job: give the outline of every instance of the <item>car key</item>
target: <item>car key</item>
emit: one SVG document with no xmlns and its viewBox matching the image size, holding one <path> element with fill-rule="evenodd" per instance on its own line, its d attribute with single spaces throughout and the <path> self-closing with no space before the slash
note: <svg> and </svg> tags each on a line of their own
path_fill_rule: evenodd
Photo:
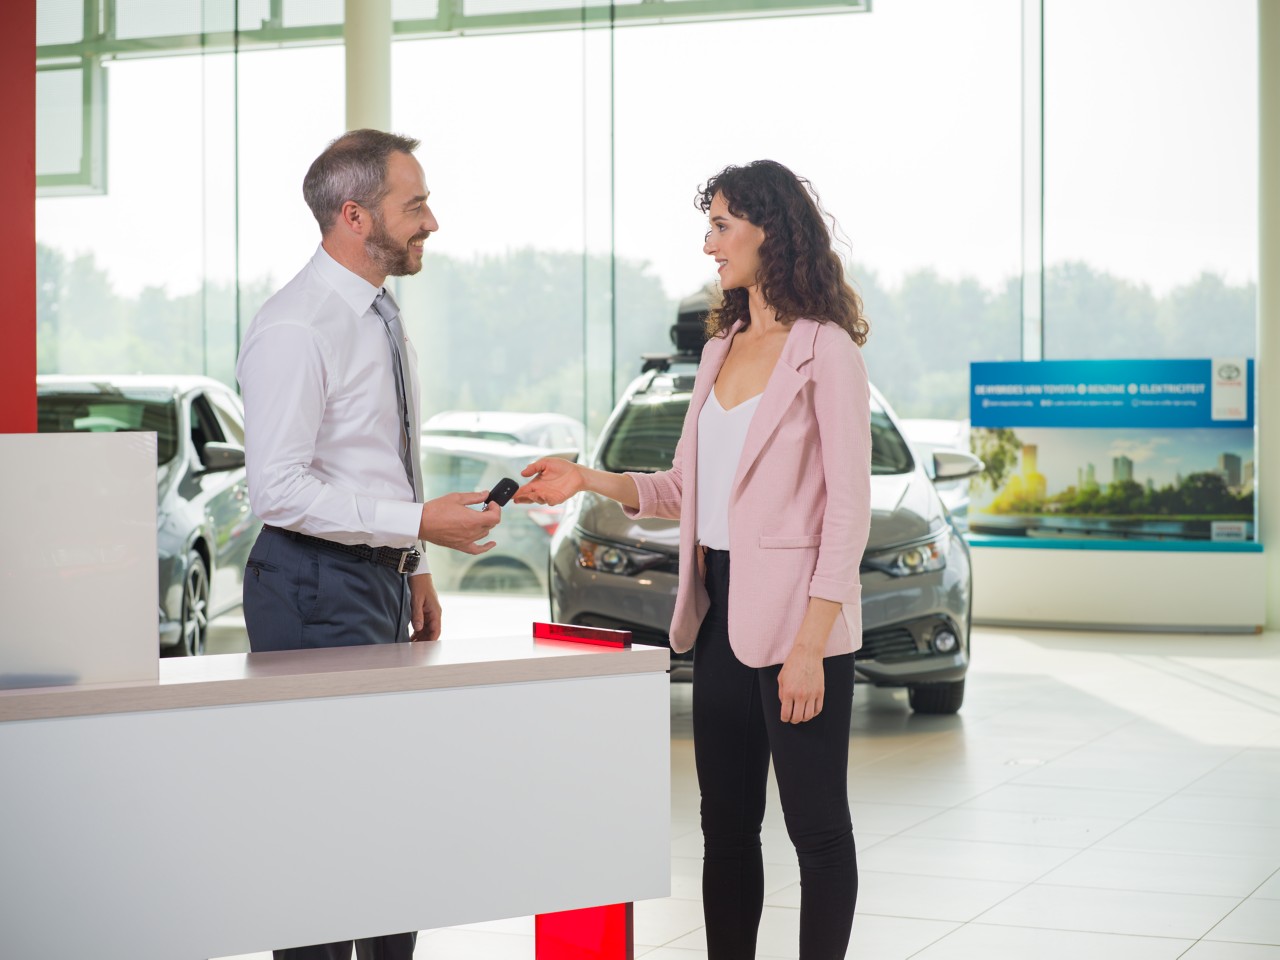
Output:
<svg viewBox="0 0 1280 960">
<path fill-rule="evenodd" d="M 483 511 L 492 502 L 501 507 L 506 505 L 519 488 L 519 483 L 509 478 L 503 478 L 495 484 L 489 493 L 481 508 Z"/>
</svg>

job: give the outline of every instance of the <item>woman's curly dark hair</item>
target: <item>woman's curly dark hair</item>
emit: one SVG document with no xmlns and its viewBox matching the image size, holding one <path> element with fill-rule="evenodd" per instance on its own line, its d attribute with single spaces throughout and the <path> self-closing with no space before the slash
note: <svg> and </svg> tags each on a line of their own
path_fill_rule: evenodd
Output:
<svg viewBox="0 0 1280 960">
<path fill-rule="evenodd" d="M 813 185 L 773 160 L 759 160 L 744 166 L 726 166 L 702 187 L 694 202 L 704 213 L 709 211 L 714 196 L 722 193 L 732 216 L 745 219 L 764 230 L 764 238 L 759 249 L 760 268 L 759 283 L 765 302 L 776 311 L 777 319 L 786 325 L 801 317 L 839 324 L 859 346 L 865 343 L 869 330 L 860 296 L 845 279 L 842 262 L 833 248 L 833 240 Z M 722 300 L 707 316 L 707 336 L 723 336 L 740 319 L 746 329 L 750 322 L 747 288 L 724 290 Z"/>
</svg>

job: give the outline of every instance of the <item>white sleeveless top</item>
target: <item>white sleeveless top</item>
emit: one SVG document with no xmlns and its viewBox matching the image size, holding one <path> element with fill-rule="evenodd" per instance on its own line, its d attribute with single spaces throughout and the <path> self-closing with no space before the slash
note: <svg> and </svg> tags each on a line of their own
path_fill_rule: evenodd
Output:
<svg viewBox="0 0 1280 960">
<path fill-rule="evenodd" d="M 727 411 L 720 404 L 713 388 L 699 415 L 697 462 L 697 541 L 708 549 L 729 550 L 728 506 L 733 483 L 742 454 L 749 426 L 762 394 L 758 394 Z"/>
</svg>

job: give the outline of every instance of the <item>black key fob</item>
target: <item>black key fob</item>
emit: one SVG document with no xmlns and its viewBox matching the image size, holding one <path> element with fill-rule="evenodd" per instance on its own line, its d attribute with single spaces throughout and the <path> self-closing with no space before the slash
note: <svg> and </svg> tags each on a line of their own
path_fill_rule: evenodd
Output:
<svg viewBox="0 0 1280 960">
<path fill-rule="evenodd" d="M 509 478 L 503 478 L 494 485 L 481 508 L 486 509 L 489 503 L 495 503 L 499 506 L 505 506 L 519 488 L 519 483 Z"/>
</svg>

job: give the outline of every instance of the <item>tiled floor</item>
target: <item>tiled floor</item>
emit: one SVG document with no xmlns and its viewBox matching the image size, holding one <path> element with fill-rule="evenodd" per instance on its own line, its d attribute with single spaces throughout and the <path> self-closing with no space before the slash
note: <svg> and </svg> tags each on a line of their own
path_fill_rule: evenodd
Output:
<svg viewBox="0 0 1280 960">
<path fill-rule="evenodd" d="M 1088 957 L 1092 960 L 1280 960 L 1280 634 L 1250 637 L 1089 633 L 978 629 L 965 706 L 955 718 L 914 716 L 901 692 L 858 688 L 850 734 L 849 788 L 859 852 L 861 890 L 849 956 L 877 960 L 1014 960 Z M 690 727 L 690 685 L 672 685 L 672 897 L 636 905 L 637 956 L 658 960 L 695 960 L 706 955 L 700 908 L 700 843 Z M 799 876 L 774 793 L 765 824 L 766 900 L 758 957 L 797 958 Z M 532 920 L 518 919 L 423 933 L 417 957 L 532 960 Z M 449 597 L 456 635 L 476 634 L 472 611 L 493 615 L 493 602 Z M 512 622 L 525 624 L 539 613 L 536 601 L 511 601 Z"/>
</svg>

